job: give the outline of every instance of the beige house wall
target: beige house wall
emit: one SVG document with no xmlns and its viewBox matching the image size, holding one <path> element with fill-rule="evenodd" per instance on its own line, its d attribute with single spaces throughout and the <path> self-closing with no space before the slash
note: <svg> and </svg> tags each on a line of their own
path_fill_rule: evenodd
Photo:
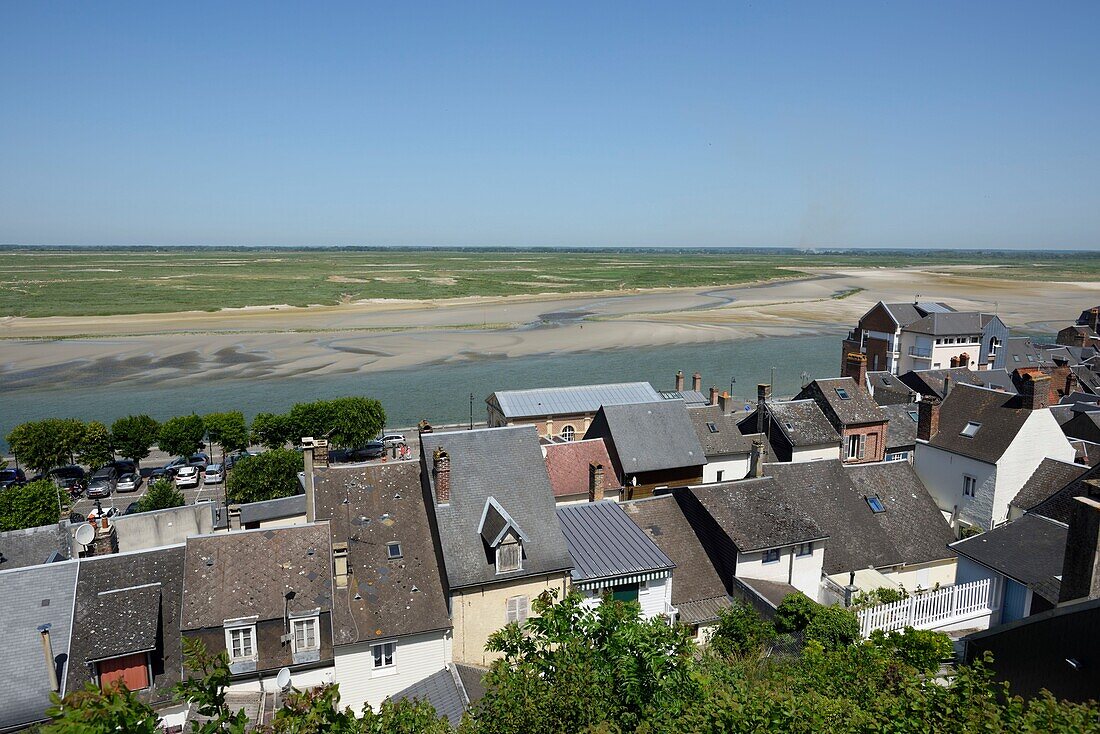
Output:
<svg viewBox="0 0 1100 734">
<path fill-rule="evenodd" d="M 530 608 L 530 603 L 547 590 L 556 590 L 558 601 L 566 594 L 568 573 L 559 573 L 525 578 L 512 581 L 453 591 L 451 595 L 453 630 L 453 658 L 455 662 L 486 665 L 498 658 L 499 654 L 485 652 L 485 645 L 490 635 L 506 625 L 508 601 L 511 597 L 522 596 L 527 598 L 529 615 L 534 616 Z"/>
</svg>

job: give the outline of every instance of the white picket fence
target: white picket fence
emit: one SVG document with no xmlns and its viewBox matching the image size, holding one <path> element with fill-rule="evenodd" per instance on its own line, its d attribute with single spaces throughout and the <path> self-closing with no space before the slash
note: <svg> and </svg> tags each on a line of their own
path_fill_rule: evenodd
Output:
<svg viewBox="0 0 1100 734">
<path fill-rule="evenodd" d="M 914 595 L 900 601 L 873 607 L 858 612 L 862 635 L 867 638 L 873 630 L 894 631 L 910 626 L 919 629 L 932 629 L 945 626 L 954 621 L 977 615 L 992 608 L 994 585 L 990 578 L 951 586 Z"/>
</svg>

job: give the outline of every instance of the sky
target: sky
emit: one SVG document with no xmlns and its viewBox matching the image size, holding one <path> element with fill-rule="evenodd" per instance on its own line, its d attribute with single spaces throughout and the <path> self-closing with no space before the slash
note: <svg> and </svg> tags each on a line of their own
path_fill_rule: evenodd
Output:
<svg viewBox="0 0 1100 734">
<path fill-rule="evenodd" d="M 909 2 L 515 3 L 39 2 L 8 0 L 0 8 L 0 243 L 111 245 L 763 246 L 1100 249 L 1100 2 Z"/>
</svg>

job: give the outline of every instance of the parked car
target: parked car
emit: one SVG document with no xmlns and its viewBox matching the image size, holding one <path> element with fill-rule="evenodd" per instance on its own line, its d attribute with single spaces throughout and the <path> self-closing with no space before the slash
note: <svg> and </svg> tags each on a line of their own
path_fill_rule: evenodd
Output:
<svg viewBox="0 0 1100 734">
<path fill-rule="evenodd" d="M 138 513 L 140 510 L 140 500 L 134 501 L 129 504 L 123 513 L 123 515 L 129 515 Z"/>
<path fill-rule="evenodd" d="M 5 489 L 14 486 L 21 485 L 26 483 L 26 476 L 23 469 L 15 468 L 0 469 L 0 489 Z"/>
<path fill-rule="evenodd" d="M 228 470 L 232 469 L 235 464 L 242 459 L 252 456 L 252 454 L 246 450 L 243 451 L 235 452 L 226 457 L 225 462 L 225 469 Z"/>
<path fill-rule="evenodd" d="M 116 470 L 113 466 L 108 465 L 100 469 L 93 474 L 89 483 L 86 495 L 90 498 L 98 498 L 109 497 L 115 489 L 118 479 L 118 474 Z"/>
<path fill-rule="evenodd" d="M 144 482 L 139 474 L 131 472 L 121 475 L 118 480 L 116 487 L 117 491 L 122 492 L 130 492 L 137 491 Z"/>
<path fill-rule="evenodd" d="M 187 465 L 190 460 L 186 457 L 177 457 L 164 465 L 164 468 L 169 469 L 175 468 L 181 466 Z"/>
<path fill-rule="evenodd" d="M 406 443 L 405 435 L 398 433 L 390 433 L 385 435 L 380 439 L 386 448 L 390 448 L 396 446 Z"/>
<path fill-rule="evenodd" d="M 385 445 L 380 441 L 372 441 L 363 446 L 352 451 L 353 458 L 357 461 L 379 459 L 385 454 Z"/>
<path fill-rule="evenodd" d="M 151 468 L 149 472 L 146 476 L 150 483 L 157 480 L 171 480 L 173 476 L 172 470 L 163 466 L 161 467 L 157 467 Z"/>
<path fill-rule="evenodd" d="M 199 452 L 188 458 L 187 463 L 190 465 L 200 465 L 205 466 L 209 464 L 209 459 L 208 455 L 202 452 Z"/>
<path fill-rule="evenodd" d="M 66 466 L 55 468 L 46 473 L 46 477 L 51 479 L 56 483 L 58 487 L 69 491 L 70 496 L 75 497 L 79 496 L 84 491 L 86 480 L 86 473 L 82 467 L 75 465 Z"/>
<path fill-rule="evenodd" d="M 112 464 L 120 476 L 131 473 L 138 473 L 138 467 L 136 462 L 124 459 L 112 462 Z"/>
<path fill-rule="evenodd" d="M 201 472 L 198 466 L 190 465 L 179 467 L 175 475 L 175 480 L 177 488 L 184 489 L 182 488 L 198 487 L 201 479 Z"/>
<path fill-rule="evenodd" d="M 223 482 L 225 479 L 225 472 L 223 466 L 218 463 L 214 463 L 208 465 L 204 474 L 204 484 L 214 484 Z"/>
</svg>

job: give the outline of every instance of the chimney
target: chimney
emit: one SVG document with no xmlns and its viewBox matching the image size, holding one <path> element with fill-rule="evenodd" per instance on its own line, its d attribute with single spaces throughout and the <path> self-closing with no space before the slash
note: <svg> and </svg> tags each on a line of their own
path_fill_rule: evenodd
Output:
<svg viewBox="0 0 1100 734">
<path fill-rule="evenodd" d="M 750 458 L 750 478 L 759 478 L 763 476 L 763 469 L 767 453 L 763 439 L 754 439 L 752 443 Z"/>
<path fill-rule="evenodd" d="M 1100 481 L 1094 479 L 1081 482 L 1087 489 L 1087 496 L 1074 497 L 1067 536 L 1059 598 L 1059 603 L 1085 598 L 1092 599 L 1100 597 L 1100 533 Z"/>
<path fill-rule="evenodd" d="M 315 468 L 327 468 L 329 463 L 328 457 L 329 455 L 329 443 L 327 439 L 314 439 L 314 455 L 313 459 Z"/>
<path fill-rule="evenodd" d="M 440 504 L 448 504 L 450 496 L 450 476 L 449 455 L 440 445 L 433 453 L 433 474 L 435 486 L 436 503 Z"/>
<path fill-rule="evenodd" d="M 604 468 L 601 464 L 592 462 L 589 468 L 589 502 L 603 501 L 604 497 L 605 484 L 604 477 Z"/>
<path fill-rule="evenodd" d="M 710 390 L 710 394 L 709 405 L 719 405 L 719 391 L 715 386 L 711 386 Z"/>
<path fill-rule="evenodd" d="M 118 553 L 119 549 L 116 530 L 114 526 L 105 515 L 90 521 L 95 529 L 95 535 L 90 545 L 86 547 L 84 556 L 100 556 Z"/>
<path fill-rule="evenodd" d="M 953 355 L 950 359 L 950 368 L 956 368 L 960 366 L 959 361 L 959 357 Z"/>
<path fill-rule="evenodd" d="M 701 374 L 697 371 L 693 374 L 692 381 L 692 390 L 696 392 L 701 392 L 702 386 L 702 378 Z"/>
<path fill-rule="evenodd" d="M 768 384 L 758 384 L 757 389 L 757 433 L 765 434 L 765 413 L 764 406 L 770 394 L 771 386 Z"/>
<path fill-rule="evenodd" d="M 941 401 L 931 396 L 928 396 L 918 403 L 918 415 L 917 438 L 921 440 L 928 441 L 938 432 L 938 424 L 941 405 Z"/>
<path fill-rule="evenodd" d="M 1094 333 L 1100 334 L 1100 307 L 1095 307 L 1089 310 L 1086 324 L 1091 328 Z"/>
<path fill-rule="evenodd" d="M 682 370 L 678 370 L 675 376 L 675 392 L 683 391 L 684 387 L 684 376 Z"/>
<path fill-rule="evenodd" d="M 866 387 L 867 357 L 860 353 L 853 352 L 846 355 L 844 371 L 842 376 L 852 378 L 859 386 Z"/>
<path fill-rule="evenodd" d="M 315 442 L 313 437 L 303 437 L 301 441 L 304 464 L 303 476 L 305 488 L 306 519 L 307 523 L 315 522 L 315 503 L 314 452 Z"/>
<path fill-rule="evenodd" d="M 229 530 L 242 530 L 241 513 L 241 509 L 240 505 L 234 504 L 227 507 Z"/>
<path fill-rule="evenodd" d="M 720 407 L 720 411 L 724 414 L 728 414 L 734 412 L 734 407 L 732 397 L 729 393 L 724 392 L 719 395 L 718 404 Z"/>
<path fill-rule="evenodd" d="M 348 543 L 333 543 L 334 577 L 336 588 L 348 588 L 348 583 L 349 570 L 348 561 Z"/>
<path fill-rule="evenodd" d="M 969 368 L 970 364 L 970 359 L 969 354 L 965 352 L 960 354 L 958 358 L 958 367 L 964 367 Z"/>
<path fill-rule="evenodd" d="M 1079 382 L 1076 374 L 1072 370 L 1066 375 L 1065 384 L 1064 395 L 1068 396 L 1077 391 Z"/>
<path fill-rule="evenodd" d="M 57 673 L 57 667 L 53 651 L 50 631 L 51 627 L 51 623 L 45 623 L 37 628 L 40 634 L 44 657 L 51 689 L 54 693 L 60 691 L 59 683 Z"/>
<path fill-rule="evenodd" d="M 1022 408 L 1029 410 L 1038 410 L 1050 407 L 1050 377 L 1037 371 L 1033 372 L 1028 371 L 1022 374 L 1018 385 L 1020 404 Z"/>
<path fill-rule="evenodd" d="M 948 397 L 953 387 L 953 382 L 950 374 L 944 376 L 943 392 L 944 400 Z"/>
</svg>

